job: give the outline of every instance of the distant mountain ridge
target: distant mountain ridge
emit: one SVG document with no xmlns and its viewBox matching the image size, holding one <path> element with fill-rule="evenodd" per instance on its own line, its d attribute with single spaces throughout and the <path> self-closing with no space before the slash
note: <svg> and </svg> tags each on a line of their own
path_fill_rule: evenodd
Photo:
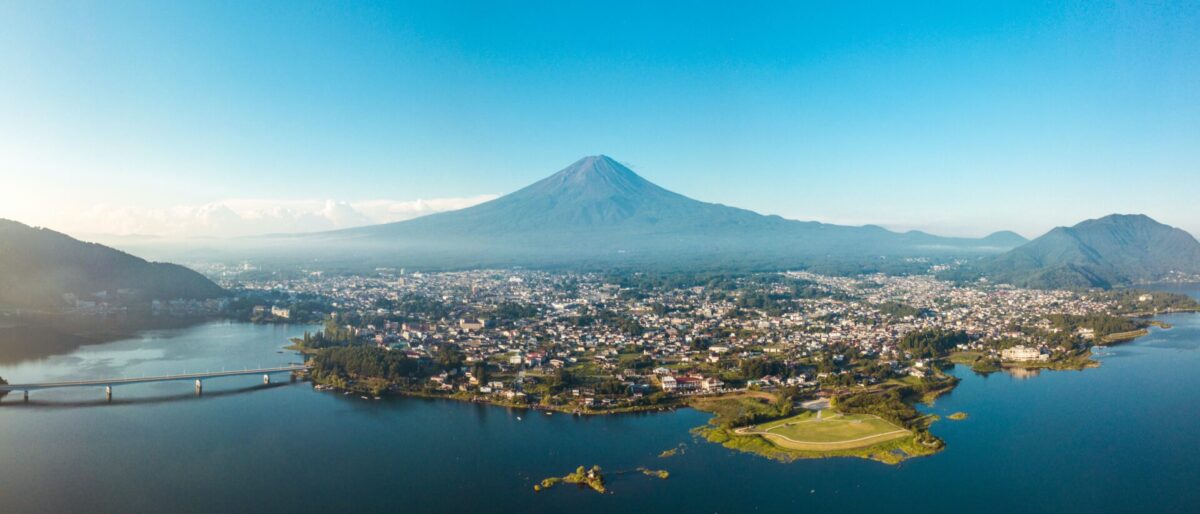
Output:
<svg viewBox="0 0 1200 514">
<path fill-rule="evenodd" d="M 815 258 L 904 256 L 1005 251 L 1025 241 L 1021 236 L 1001 234 L 982 239 L 940 237 L 920 232 L 897 233 L 875 226 L 854 227 L 790 220 L 729 206 L 698 201 L 657 186 L 606 155 L 585 157 L 559 172 L 515 192 L 472 207 L 394 223 L 297 236 L 282 236 L 264 241 L 264 245 L 302 245 L 317 254 L 324 248 L 357 249 L 373 255 L 373 261 L 415 266 L 456 267 L 508 266 L 569 267 L 724 265 L 788 267 L 810 262 Z"/>
<path fill-rule="evenodd" d="M 45 308 L 63 306 L 63 294 L 76 294 L 82 299 L 91 299 L 93 294 L 103 291 L 115 299 L 118 291 L 125 290 L 127 297 L 140 300 L 165 299 L 205 299 L 225 295 L 223 289 L 199 273 L 175 264 L 149 262 L 123 252 L 98 244 L 83 242 L 52 230 L 31 227 L 15 221 L 0 219 L 0 306 L 31 307 Z"/>
<path fill-rule="evenodd" d="M 1145 215 L 1114 215 L 1085 221 L 1071 227 L 1058 227 L 1030 242 L 1003 254 L 987 259 L 978 266 L 979 273 L 993 281 L 1028 287 L 1050 288 L 1109 287 L 1163 279 L 1173 273 L 1200 275 L 1200 242 L 1187 232 L 1158 222 Z"/>
</svg>

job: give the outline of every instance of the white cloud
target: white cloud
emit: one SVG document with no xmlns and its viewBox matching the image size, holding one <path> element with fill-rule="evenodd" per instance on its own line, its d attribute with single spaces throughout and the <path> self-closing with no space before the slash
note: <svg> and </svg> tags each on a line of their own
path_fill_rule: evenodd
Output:
<svg viewBox="0 0 1200 514">
<path fill-rule="evenodd" d="M 433 213 L 459 209 L 494 199 L 497 195 L 482 195 L 472 197 L 407 200 L 375 200 L 352 202 L 329 200 L 230 199 L 199 205 L 179 205 L 167 209 L 101 204 L 82 212 L 72 224 L 79 233 L 111 235 L 146 235 L 180 237 L 234 237 L 260 234 L 322 231 L 406 220 Z"/>
</svg>

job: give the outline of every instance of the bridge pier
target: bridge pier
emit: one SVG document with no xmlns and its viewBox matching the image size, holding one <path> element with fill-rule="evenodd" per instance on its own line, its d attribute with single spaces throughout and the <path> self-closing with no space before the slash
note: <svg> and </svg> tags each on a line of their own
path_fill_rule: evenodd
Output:
<svg viewBox="0 0 1200 514">
<path fill-rule="evenodd" d="M 203 388 L 201 379 L 197 379 L 195 382 L 195 392 L 197 396 L 198 396 L 202 395 Z"/>
<path fill-rule="evenodd" d="M 27 390 L 23 391 L 23 401 L 27 403 L 28 403 L 29 399 L 29 392 L 30 391 Z"/>
<path fill-rule="evenodd" d="M 270 383 L 270 375 L 268 374 L 264 374 L 263 377 L 263 384 L 265 385 L 269 385 Z"/>
<path fill-rule="evenodd" d="M 111 385 L 107 385 L 106 384 L 105 389 L 106 400 L 111 401 L 112 397 L 112 387 Z"/>
</svg>

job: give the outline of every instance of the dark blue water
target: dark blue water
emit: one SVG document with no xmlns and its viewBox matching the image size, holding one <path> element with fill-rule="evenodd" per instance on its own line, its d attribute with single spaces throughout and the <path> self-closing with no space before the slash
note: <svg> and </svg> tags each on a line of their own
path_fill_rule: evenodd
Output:
<svg viewBox="0 0 1200 514">
<path fill-rule="evenodd" d="M 10 395 L 0 406 L 0 512 L 639 512 L 764 512 L 813 510 L 920 512 L 1200 512 L 1200 436 L 1200 315 L 1164 316 L 1175 327 L 1103 353 L 1101 368 L 1077 372 L 1048 372 L 1025 380 L 998 373 L 984 379 L 960 368 L 961 386 L 928 409 L 942 415 L 965 410 L 969 420 L 937 422 L 933 431 L 949 444 L 943 453 L 893 466 L 849 458 L 781 464 L 691 439 L 688 430 L 705 422 L 705 414 L 687 410 L 663 414 L 580 418 L 442 401 L 411 399 L 370 400 L 314 391 L 305 383 L 262 386 L 258 377 L 211 381 L 198 399 L 188 383 L 118 387 L 112 404 L 104 403 L 101 390 L 35 392 L 29 406 Z M 90 348 L 44 361 L 0 368 L 0 374 L 11 381 L 279 364 L 296 358 L 277 349 L 305 327 L 273 327 L 218 323 Z M 672 472 L 665 482 L 635 473 L 611 476 L 609 496 L 562 486 L 536 495 L 531 486 L 538 480 L 593 463 L 613 472 L 645 466 Z M 656 455 L 683 442 L 684 454 L 663 460 Z"/>
</svg>

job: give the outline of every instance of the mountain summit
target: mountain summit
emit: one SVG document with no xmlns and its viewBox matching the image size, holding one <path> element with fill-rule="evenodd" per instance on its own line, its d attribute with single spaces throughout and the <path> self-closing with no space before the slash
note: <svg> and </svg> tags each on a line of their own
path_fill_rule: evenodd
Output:
<svg viewBox="0 0 1200 514">
<path fill-rule="evenodd" d="M 304 243 L 340 248 L 353 244 L 366 245 L 376 261 L 419 267 L 547 266 L 606 267 L 617 265 L 670 266 L 795 266 L 832 256 L 874 258 L 892 255 L 925 255 L 950 252 L 998 252 L 1025 241 L 1008 238 L 977 239 L 945 238 L 917 232 L 900 234 L 875 226 L 855 227 L 789 220 L 737 208 L 694 200 L 656 185 L 607 155 L 587 156 L 548 177 L 503 197 L 461 210 L 440 213 L 401 222 L 302 236 Z"/>
<path fill-rule="evenodd" d="M 583 158 L 557 173 L 510 194 L 473 207 L 380 226 L 352 229 L 344 232 L 373 235 L 394 232 L 398 235 L 425 230 L 441 230 L 448 236 L 458 232 L 478 234 L 537 237 L 538 232 L 584 231 L 595 232 L 661 229 L 681 225 L 698 225 L 761 221 L 765 218 L 749 211 L 696 201 L 657 186 L 608 156 L 598 155 Z"/>
<path fill-rule="evenodd" d="M 584 157 L 562 170 L 509 196 L 516 200 L 538 196 L 549 196 L 578 201 L 605 201 L 623 197 L 654 196 L 670 196 L 674 194 L 647 181 L 628 168 L 609 157 L 604 155 Z"/>
</svg>

